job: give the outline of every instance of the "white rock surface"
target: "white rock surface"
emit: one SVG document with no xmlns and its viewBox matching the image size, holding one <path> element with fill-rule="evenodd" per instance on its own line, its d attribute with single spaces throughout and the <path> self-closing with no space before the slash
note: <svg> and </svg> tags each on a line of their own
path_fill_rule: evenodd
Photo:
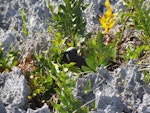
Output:
<svg viewBox="0 0 150 113">
<path fill-rule="evenodd" d="M 8 73 L 0 74 L 0 78 L 2 82 L 1 81 L 0 87 L 1 91 L 0 92 L 0 98 L 2 101 L 2 102 L 5 106 L 7 112 L 9 111 L 18 111 L 18 113 L 19 113 L 19 111 L 25 110 L 27 107 L 28 102 L 27 101 L 27 97 L 29 94 L 30 93 L 29 88 L 27 84 L 27 82 L 24 75 L 20 72 L 22 71 L 17 68 L 13 68 L 13 70 L 12 71 Z M 17 112 L 13 112 L 15 113 Z"/>
<path fill-rule="evenodd" d="M 111 75 L 103 68 L 102 67 L 98 69 L 98 73 L 96 74 L 89 74 L 82 78 L 78 80 L 77 85 L 75 89 L 76 92 L 74 93 L 76 98 L 79 98 L 83 103 L 84 104 L 91 100 L 95 97 L 95 100 L 96 110 L 91 112 L 94 113 L 101 113 L 102 110 L 106 113 L 119 113 L 124 112 L 131 113 L 135 112 L 142 113 L 149 113 L 148 111 L 150 110 L 149 103 L 149 99 L 150 89 L 142 80 L 143 76 L 138 70 L 133 61 L 131 61 L 124 67 L 116 69 L 116 73 Z M 90 81 L 89 80 L 91 81 L 91 91 L 87 94 L 84 93 L 84 87 L 90 87 L 86 84 Z M 91 79 L 87 79 L 87 77 L 89 78 Z"/>
</svg>

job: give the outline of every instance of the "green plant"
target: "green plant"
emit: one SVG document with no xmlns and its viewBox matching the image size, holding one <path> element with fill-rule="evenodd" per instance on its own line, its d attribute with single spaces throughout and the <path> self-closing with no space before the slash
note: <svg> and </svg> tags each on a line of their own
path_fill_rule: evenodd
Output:
<svg viewBox="0 0 150 113">
<path fill-rule="evenodd" d="M 149 53 L 150 47 L 149 49 L 150 41 L 150 16 L 149 14 L 150 10 L 149 5 L 150 7 L 150 1 L 140 0 L 123 0 L 124 4 L 126 8 L 126 11 L 122 13 L 118 16 L 120 16 L 121 23 L 124 23 L 120 33 L 119 35 L 122 39 L 125 28 L 126 29 L 131 28 L 134 30 L 138 30 L 139 34 L 139 37 L 143 43 L 141 46 L 136 46 L 136 47 L 134 50 L 133 48 L 129 46 L 126 50 L 126 51 L 123 52 L 122 56 L 123 58 L 126 62 L 130 60 L 131 59 L 137 59 L 135 60 L 139 62 L 136 63 L 141 65 L 139 66 L 145 66 L 145 62 L 147 62 L 145 58 L 147 58 L 147 56 Z M 144 81 L 148 83 L 150 79 L 149 73 L 145 70 L 143 71 L 144 77 Z M 144 59 L 144 61 L 142 60 L 141 62 L 141 59 Z"/>
<path fill-rule="evenodd" d="M 134 25 L 135 29 L 139 29 L 137 30 L 141 31 L 141 35 L 140 37 L 144 43 L 144 44 L 149 45 L 150 45 L 150 31 L 149 33 L 150 29 L 150 17 L 149 13 L 150 11 L 149 4 L 150 6 L 150 1 L 140 0 L 124 0 L 125 5 L 127 10 L 125 14 L 126 17 L 128 17 L 128 21 L 132 22 Z"/>
<path fill-rule="evenodd" d="M 53 78 L 52 79 L 52 75 L 56 75 L 56 71 L 54 66 L 53 63 L 54 61 L 51 59 L 55 59 L 57 55 L 57 52 L 52 54 L 51 55 L 49 51 L 46 51 L 42 54 L 36 55 L 35 58 L 36 58 L 35 61 L 35 66 L 38 68 L 32 72 L 31 71 L 30 80 L 29 79 L 31 85 L 32 83 L 31 89 L 31 93 L 29 97 L 29 99 L 33 99 L 32 98 L 37 96 L 39 95 L 43 95 L 41 102 L 42 101 L 46 101 L 50 99 L 50 95 L 51 95 L 55 93 L 54 88 L 56 88 L 57 87 L 55 82 Z M 46 95 L 48 93 L 49 93 L 48 99 Z M 53 56 L 54 55 L 56 56 Z"/>
<path fill-rule="evenodd" d="M 133 48 L 129 46 L 126 51 L 124 51 L 122 56 L 125 61 L 129 61 L 131 59 L 138 59 L 143 51 L 146 51 L 150 49 L 150 47 L 147 45 L 140 45 L 142 46 L 137 46 L 134 50 Z"/>
<path fill-rule="evenodd" d="M 85 113 L 89 112 L 89 108 L 87 107 L 82 107 L 81 108 L 82 104 L 79 100 L 75 99 L 72 93 L 73 88 L 75 87 L 76 79 L 76 78 L 72 76 L 72 74 L 69 75 L 68 70 L 69 72 L 68 68 L 73 66 L 74 64 L 75 63 L 71 63 L 69 64 L 65 64 L 57 66 L 62 69 L 61 70 L 57 71 L 57 76 L 54 77 L 56 82 L 58 86 L 59 87 L 55 89 L 59 100 L 60 100 L 60 103 L 54 103 L 52 100 L 51 102 L 54 107 L 58 113 L 72 113 L 76 111 L 76 113 Z"/>
<path fill-rule="evenodd" d="M 31 78 L 33 78 L 34 79 L 30 81 L 33 82 L 33 86 L 31 95 L 30 99 L 31 98 L 40 94 L 45 95 L 46 93 L 53 94 L 55 92 L 54 89 L 54 88 L 58 87 L 56 85 L 56 80 L 55 82 L 53 78 L 52 79 L 52 75 L 53 77 L 57 75 L 56 69 L 57 69 L 56 65 L 54 65 L 54 63 L 57 64 L 57 63 L 60 64 L 61 62 L 61 55 L 65 48 L 64 43 L 65 45 L 65 38 L 64 40 L 59 32 L 55 32 L 54 37 L 51 41 L 52 43 L 52 45 L 49 50 L 45 51 L 42 52 L 44 53 L 35 56 L 35 64 L 38 68 L 30 74 L 32 75 L 30 76 L 35 76 Z M 51 98 L 49 98 L 45 100 L 49 100 Z M 43 100 L 45 98 L 44 96 Z"/>
<path fill-rule="evenodd" d="M 72 39 L 76 36 L 74 35 L 83 35 L 85 28 L 86 23 L 85 22 L 82 17 L 82 11 L 89 5 L 84 5 L 83 0 L 63 0 L 64 3 L 59 5 L 58 7 L 58 11 L 56 12 L 54 12 L 54 8 L 50 3 L 49 1 L 48 4 L 49 8 L 52 13 L 52 20 L 56 29 L 64 35 L 68 37 L 71 37 Z"/>
<path fill-rule="evenodd" d="M 78 77 L 81 71 L 80 69 L 74 67 L 75 63 L 71 62 L 70 64 L 63 64 L 62 59 L 63 54 L 62 54 L 68 47 L 73 46 L 77 47 L 77 48 L 81 50 L 81 53 L 83 53 L 86 58 L 86 60 L 88 67 L 84 66 L 82 67 L 83 71 L 87 71 L 85 72 L 92 71 L 96 72 L 96 67 L 102 65 L 100 64 L 107 65 L 108 63 L 110 58 L 116 59 L 115 58 L 116 52 L 115 43 L 110 44 L 106 45 L 103 44 L 103 37 L 101 33 L 97 33 L 99 34 L 94 38 L 90 38 L 85 42 L 84 42 L 86 45 L 85 49 L 84 46 L 82 51 L 82 45 L 78 45 L 81 41 L 81 37 L 83 37 L 83 35 L 85 28 L 85 23 L 83 19 L 82 18 L 82 12 L 87 6 L 88 5 L 83 5 L 83 0 L 63 0 L 65 4 L 60 4 L 58 8 L 58 12 L 56 14 L 53 9 L 53 8 L 48 1 L 48 5 L 53 15 L 52 20 L 54 24 L 54 25 L 50 26 L 48 30 L 53 36 L 53 37 L 50 49 L 46 51 L 42 54 L 36 56 L 36 61 L 37 70 L 36 70 L 32 73 L 31 74 L 33 85 L 31 96 L 31 98 L 38 95 L 42 95 L 43 97 L 41 101 L 44 101 L 49 102 L 51 96 L 55 93 L 57 94 L 57 97 L 60 102 L 61 103 L 56 103 L 51 100 L 51 103 L 57 112 L 66 113 L 70 113 L 75 112 L 82 113 L 80 112 L 86 113 L 89 111 L 89 107 L 82 107 L 82 103 L 79 100 L 75 99 L 72 93 L 72 89 L 75 87 L 76 77 Z M 92 83 L 88 82 L 89 87 L 85 87 L 85 93 L 86 93 L 91 90 L 90 84 Z"/>
<path fill-rule="evenodd" d="M 52 101 L 50 101 L 53 106 L 57 112 L 66 113 L 71 113 L 74 111 L 78 112 L 79 113 L 81 112 L 86 113 L 88 112 L 88 107 L 84 107 L 80 108 L 82 104 L 79 100 L 75 99 L 72 93 L 73 88 L 75 87 L 76 77 L 79 77 L 77 76 L 69 75 L 70 68 L 72 68 L 73 67 L 75 63 L 65 64 L 60 64 L 60 59 L 59 61 L 60 56 L 58 56 L 60 51 L 59 50 L 61 49 L 57 49 L 54 47 L 60 47 L 62 42 L 63 41 L 60 41 L 56 40 L 60 38 L 56 37 L 57 39 L 55 40 L 56 42 L 52 44 L 52 46 L 50 50 L 52 52 L 45 52 L 46 56 L 40 55 L 36 57 L 36 66 L 39 68 L 32 73 L 33 83 L 32 93 L 30 97 L 30 99 L 39 95 L 41 95 L 43 96 L 41 101 L 48 102 L 53 94 L 57 93 L 57 98 L 59 99 L 60 103 L 56 103 Z"/>
<path fill-rule="evenodd" d="M 86 94 L 91 91 L 92 87 L 91 85 L 91 81 L 89 79 L 87 82 L 87 85 L 84 86 L 84 93 Z"/>
<path fill-rule="evenodd" d="M 30 94 L 29 99 L 31 99 L 36 96 L 41 95 L 43 95 L 43 97 L 41 101 L 47 101 L 49 100 L 51 96 L 47 96 L 47 94 L 51 95 L 55 93 L 54 89 L 57 87 L 57 82 L 54 78 L 57 76 L 58 72 L 58 71 L 62 71 L 62 67 L 61 65 L 62 63 L 62 58 L 63 54 L 62 54 L 66 48 L 65 43 L 66 42 L 65 39 L 63 39 L 61 34 L 59 32 L 55 32 L 54 36 L 55 37 L 51 40 L 52 44 L 49 50 L 45 51 L 42 52 L 44 53 L 35 56 L 35 64 L 37 68 L 36 70 L 31 73 L 30 81 L 32 85 L 31 90 L 31 96 Z M 77 68 L 73 68 L 73 66 L 68 66 L 70 67 L 63 67 L 64 68 L 71 70 L 72 67 L 72 70 Z M 63 65 L 63 66 L 67 66 L 68 65 Z M 74 71 L 78 72 L 75 70 L 74 70 Z M 73 64 L 75 63 L 70 63 Z"/>
<path fill-rule="evenodd" d="M 143 78 L 144 82 L 149 83 L 150 83 L 150 76 L 149 71 L 148 73 L 145 69 L 143 72 L 144 76 L 144 80 Z"/>
<path fill-rule="evenodd" d="M 44 101 L 44 102 L 48 100 L 50 95 L 54 94 L 55 90 L 54 92 L 54 88 L 56 87 L 56 84 L 55 84 L 50 72 L 49 71 L 47 66 L 52 66 L 49 63 L 48 59 L 47 59 L 43 57 L 39 58 L 39 59 L 41 62 L 38 61 L 38 63 L 43 63 L 39 65 L 41 66 L 37 65 L 38 66 L 39 66 L 37 70 L 33 71 L 31 75 L 30 76 L 30 80 L 29 80 L 31 87 L 30 86 L 31 92 L 31 93 L 29 97 L 28 97 L 30 101 L 33 97 L 35 97 L 41 95 L 42 95 L 41 102 Z M 45 66 L 43 65 L 46 64 Z M 47 95 L 48 92 L 48 97 Z"/>
<path fill-rule="evenodd" d="M 21 14 L 23 22 L 22 29 L 23 32 L 27 37 L 29 33 L 28 32 L 27 27 L 27 23 L 26 25 L 27 21 L 24 10 L 23 8 Z"/>
<path fill-rule="evenodd" d="M 116 57 L 116 43 L 111 43 L 107 45 L 104 45 L 103 42 L 103 35 L 99 32 L 96 37 L 95 37 L 91 39 L 90 38 L 88 42 L 87 40 L 86 56 L 86 62 L 88 66 L 89 67 L 83 66 L 82 65 L 82 69 L 85 71 L 92 71 L 96 72 L 96 67 L 99 67 L 100 65 L 104 65 L 106 66 L 108 64 L 110 59 L 115 59 Z"/>
<path fill-rule="evenodd" d="M 5 56 L 3 52 L 4 47 L 3 49 L 1 42 L 0 44 L 0 67 L 2 71 L 9 71 L 13 68 L 12 67 L 17 65 L 18 63 L 18 52 L 20 51 L 16 50 L 14 50 L 11 46 L 10 49 L 6 54 Z"/>
</svg>

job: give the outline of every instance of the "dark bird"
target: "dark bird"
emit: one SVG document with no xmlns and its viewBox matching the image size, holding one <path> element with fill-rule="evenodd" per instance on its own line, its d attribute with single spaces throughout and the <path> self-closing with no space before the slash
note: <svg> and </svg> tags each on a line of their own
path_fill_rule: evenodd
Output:
<svg viewBox="0 0 150 113">
<path fill-rule="evenodd" d="M 74 65 L 80 68 L 82 67 L 80 66 L 84 66 L 82 65 L 87 66 L 86 61 L 85 63 L 85 58 L 79 55 L 78 56 L 77 49 L 75 47 L 71 47 L 67 49 L 63 54 L 63 61 L 68 64 L 71 62 L 75 62 L 76 64 Z"/>
</svg>

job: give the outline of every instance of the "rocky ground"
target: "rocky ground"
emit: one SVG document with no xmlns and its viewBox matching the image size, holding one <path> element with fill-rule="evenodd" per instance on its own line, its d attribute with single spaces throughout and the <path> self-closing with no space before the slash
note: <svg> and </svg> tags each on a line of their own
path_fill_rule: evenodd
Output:
<svg viewBox="0 0 150 113">
<path fill-rule="evenodd" d="M 91 100 L 95 101 L 96 109 L 90 112 L 93 113 L 146 113 L 150 113 L 150 99 L 149 101 L 150 93 L 150 89 L 147 84 L 142 81 L 144 74 L 140 73 L 138 69 L 134 64 L 135 63 L 132 59 L 128 64 L 117 69 L 111 73 L 107 70 L 102 67 L 98 68 L 96 73 L 89 73 L 84 77 L 79 79 L 73 92 L 76 98 L 78 98 L 85 104 Z M 46 50 L 50 45 L 49 41 L 53 38 L 46 32 L 50 22 L 51 14 L 47 7 L 46 0 L 0 0 L 0 41 L 3 43 L 4 51 L 7 52 L 11 44 L 15 49 L 20 49 L 22 55 L 28 54 L 30 52 L 35 53 L 39 53 L 43 50 Z M 42 107 L 35 110 L 28 108 L 27 96 L 28 96 L 30 92 L 29 87 L 25 78 L 20 69 L 14 67 L 12 71 L 7 73 L 0 74 L 0 113 L 51 113 L 48 107 L 46 104 Z M 95 32 L 99 30 L 99 22 L 96 16 L 97 14 L 102 15 L 105 9 L 104 4 L 105 0 L 85 0 L 85 3 L 90 3 L 90 5 L 85 11 L 83 15 L 87 23 L 86 32 Z M 26 14 L 27 22 L 27 28 L 29 32 L 29 36 L 25 36 L 22 31 L 22 26 L 23 22 L 21 16 L 21 12 L 23 8 Z M 124 11 L 122 0 L 110 0 L 113 7 L 113 11 L 116 12 L 119 10 Z M 91 81 L 92 85 L 91 84 L 92 90 L 88 94 L 84 94 L 84 89 L 82 86 L 86 85 L 89 80 Z M 55 6 L 56 10 L 59 3 L 61 3 L 61 0 L 49 0 Z M 127 35 L 128 33 L 124 34 Z"/>
</svg>

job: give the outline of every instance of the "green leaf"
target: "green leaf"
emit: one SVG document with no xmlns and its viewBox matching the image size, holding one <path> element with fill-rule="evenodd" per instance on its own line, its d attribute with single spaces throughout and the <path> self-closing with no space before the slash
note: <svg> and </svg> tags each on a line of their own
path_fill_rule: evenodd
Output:
<svg viewBox="0 0 150 113">
<path fill-rule="evenodd" d="M 16 66 L 18 64 L 18 60 L 14 59 L 16 60 L 13 60 L 11 66 Z"/>
<path fill-rule="evenodd" d="M 27 20 L 25 16 L 24 9 L 22 9 L 22 18 L 24 22 L 27 22 Z"/>
<path fill-rule="evenodd" d="M 69 68 L 69 70 L 76 73 L 80 73 L 81 71 L 81 69 L 76 66 L 73 66 Z"/>
<path fill-rule="evenodd" d="M 88 58 L 86 58 L 86 62 L 89 68 L 90 67 L 92 70 L 96 70 L 96 66 L 93 64 L 96 62 L 92 62 L 94 61 Z"/>
<path fill-rule="evenodd" d="M 66 11 L 66 7 L 64 5 L 60 4 L 59 7 L 61 10 L 65 12 Z"/>
<path fill-rule="evenodd" d="M 94 71 L 88 67 L 84 66 L 81 66 L 81 69 L 85 72 L 89 72 Z"/>
<path fill-rule="evenodd" d="M 26 20 L 24 9 L 22 9 L 22 14 L 21 12 L 23 22 L 22 29 L 23 33 L 27 36 L 28 36 L 28 32 L 26 22 L 27 24 L 27 18 Z"/>
<path fill-rule="evenodd" d="M 65 68 L 69 68 L 75 65 L 77 63 L 73 62 L 68 63 L 70 64 L 64 64 L 64 66 Z"/>
<path fill-rule="evenodd" d="M 61 113 L 66 113 L 66 110 L 59 104 L 57 104 L 52 101 L 50 101 L 51 103 L 57 111 L 61 111 Z"/>
<path fill-rule="evenodd" d="M 104 47 L 103 41 L 103 37 L 101 32 L 98 32 L 97 36 L 96 37 L 96 44 L 100 50 L 101 49 Z"/>
</svg>

